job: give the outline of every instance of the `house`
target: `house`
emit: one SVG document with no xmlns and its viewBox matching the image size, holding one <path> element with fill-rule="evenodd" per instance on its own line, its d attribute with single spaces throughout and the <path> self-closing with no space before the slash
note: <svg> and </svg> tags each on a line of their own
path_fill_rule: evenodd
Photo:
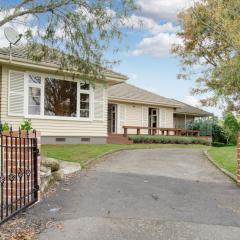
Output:
<svg viewBox="0 0 240 240">
<path fill-rule="evenodd" d="M 123 126 L 137 126 L 155 128 L 186 128 L 188 122 L 193 121 L 197 117 L 210 117 L 212 114 L 203 110 L 194 107 L 176 100 L 163 97 L 151 92 L 145 90 L 124 82 L 116 85 L 110 86 L 108 89 L 108 133 L 123 134 Z M 133 129 L 129 129 L 129 133 L 135 134 L 137 130 Z M 144 130 L 141 132 L 147 134 L 148 130 Z"/>
<path fill-rule="evenodd" d="M 82 80 L 73 79 L 69 72 L 60 71 L 58 63 L 47 59 L 45 61 L 35 62 L 28 60 L 26 47 L 21 46 L 12 48 L 11 60 L 9 56 L 9 48 L 0 48 L 0 119 L 2 123 L 7 122 L 12 125 L 14 129 L 18 128 L 21 122 L 25 119 L 31 119 L 33 127 L 42 133 L 42 143 L 48 144 L 63 143 L 75 144 L 80 143 L 105 143 L 107 136 L 107 87 L 127 80 L 126 76 L 110 71 L 105 71 L 105 81 L 96 82 L 94 87 Z"/>
<path fill-rule="evenodd" d="M 27 52 L 25 46 L 21 46 L 12 48 L 11 59 L 8 48 L 0 48 L 0 118 L 1 122 L 7 122 L 12 125 L 14 129 L 18 128 L 21 122 L 25 119 L 31 119 L 33 127 L 42 133 L 42 143 L 47 144 L 67 143 L 67 144 L 90 143 L 105 143 L 109 133 L 123 133 L 123 126 L 128 126 L 132 125 L 137 126 L 173 128 L 182 118 L 187 119 L 203 115 L 195 109 L 191 112 L 191 107 L 171 99 L 165 98 L 150 92 L 125 83 L 128 78 L 121 74 L 108 70 L 104 72 L 105 76 L 105 80 L 99 81 L 93 86 L 82 79 L 74 79 L 68 71 L 59 71 L 59 64 L 55 61 L 49 59 L 39 62 L 30 61 L 27 57 Z M 206 112 L 206 116 L 212 115 Z M 189 111 L 183 110 L 185 107 Z"/>
</svg>

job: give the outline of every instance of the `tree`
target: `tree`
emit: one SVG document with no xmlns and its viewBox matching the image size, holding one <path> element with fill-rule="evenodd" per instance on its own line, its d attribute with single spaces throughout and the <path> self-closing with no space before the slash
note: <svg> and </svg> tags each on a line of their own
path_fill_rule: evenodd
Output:
<svg viewBox="0 0 240 240">
<path fill-rule="evenodd" d="M 227 113 L 226 117 L 225 115 L 223 126 L 226 138 L 227 138 L 227 143 L 236 144 L 238 132 L 239 132 L 239 124 L 237 120 L 233 114 L 233 113 L 229 112 L 231 113 Z"/>
<path fill-rule="evenodd" d="M 182 39 L 182 43 L 173 47 L 173 52 L 182 59 L 183 71 L 179 76 L 181 78 L 187 78 L 194 75 L 196 81 L 196 87 L 193 91 L 193 94 L 203 94 L 208 97 L 202 98 L 202 104 L 213 106 L 219 105 L 226 106 L 227 111 L 240 110 L 240 21 L 240 0 L 201 0 L 196 2 L 193 6 L 186 10 L 180 13 L 179 17 L 182 23 L 183 31 L 177 35 Z"/>
<path fill-rule="evenodd" d="M 35 0 L 18 0 L 13 4 L 2 1 L 0 3 L 0 12 L 3 17 L 0 21 L 0 27 L 4 27 L 8 24 L 16 22 L 20 22 L 28 28 L 24 34 L 27 43 L 29 60 L 40 61 L 47 57 L 51 59 L 57 59 L 60 63 L 60 69 L 64 69 L 74 73 L 80 73 L 86 79 L 93 80 L 97 77 L 103 76 L 104 67 L 111 67 L 116 61 L 106 57 L 106 51 L 110 49 L 116 52 L 119 48 L 111 48 L 111 41 L 116 39 L 121 40 L 123 35 L 122 29 L 126 23 L 126 20 L 131 13 L 137 9 L 133 0 Z"/>
</svg>

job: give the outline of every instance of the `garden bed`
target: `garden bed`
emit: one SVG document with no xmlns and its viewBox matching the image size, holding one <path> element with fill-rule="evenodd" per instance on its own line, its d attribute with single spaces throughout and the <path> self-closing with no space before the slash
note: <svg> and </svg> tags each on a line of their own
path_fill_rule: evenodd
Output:
<svg viewBox="0 0 240 240">
<path fill-rule="evenodd" d="M 211 144 L 207 139 L 194 137 L 190 137 L 172 136 L 158 136 L 140 135 L 132 135 L 128 137 L 130 138 L 128 139 L 133 140 L 134 143 L 142 143 L 153 144 L 151 143 L 160 144 L 194 144 L 209 145 Z"/>
</svg>

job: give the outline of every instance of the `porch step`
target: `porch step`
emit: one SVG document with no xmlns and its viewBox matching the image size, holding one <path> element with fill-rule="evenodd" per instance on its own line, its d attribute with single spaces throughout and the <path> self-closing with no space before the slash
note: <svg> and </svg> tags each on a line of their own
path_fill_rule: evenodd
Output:
<svg viewBox="0 0 240 240">
<path fill-rule="evenodd" d="M 128 139 L 128 137 L 125 137 L 121 134 L 110 134 L 107 138 L 107 143 L 112 144 L 133 144 L 133 141 Z"/>
</svg>

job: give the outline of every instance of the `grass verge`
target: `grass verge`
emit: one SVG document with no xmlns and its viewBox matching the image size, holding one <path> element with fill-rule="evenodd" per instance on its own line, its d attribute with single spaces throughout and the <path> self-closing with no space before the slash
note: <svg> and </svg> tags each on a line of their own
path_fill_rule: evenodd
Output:
<svg viewBox="0 0 240 240">
<path fill-rule="evenodd" d="M 237 167 L 237 161 L 236 150 L 236 146 L 225 146 L 223 147 L 213 147 L 209 149 L 207 151 L 209 155 L 215 163 L 216 163 L 222 168 L 226 170 L 235 175 L 236 175 Z"/>
<path fill-rule="evenodd" d="M 61 160 L 80 163 L 82 167 L 86 167 L 87 164 L 93 160 L 102 156 L 109 153 L 121 150 L 136 149 L 144 149 L 165 148 L 195 148 L 206 149 L 206 146 L 200 145 L 189 145 L 159 144 L 132 144 L 128 145 L 106 144 L 98 145 L 94 144 L 90 144 L 86 145 L 82 144 L 80 145 L 42 145 L 41 151 L 44 156 Z"/>
</svg>

